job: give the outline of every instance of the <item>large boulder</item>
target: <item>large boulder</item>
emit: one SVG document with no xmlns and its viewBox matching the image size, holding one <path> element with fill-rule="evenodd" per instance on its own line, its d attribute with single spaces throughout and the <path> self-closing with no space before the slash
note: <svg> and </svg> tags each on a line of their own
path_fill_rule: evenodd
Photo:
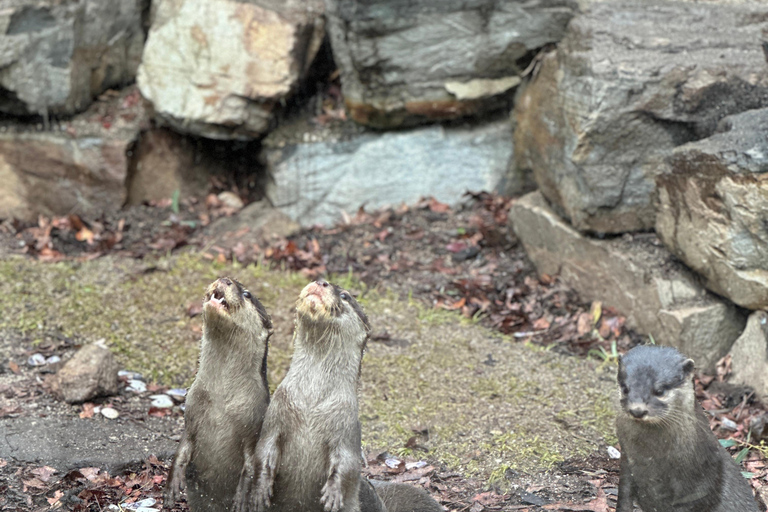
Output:
<svg viewBox="0 0 768 512">
<path fill-rule="evenodd" d="M 3 3 L 0 14 L 0 111 L 16 115 L 39 114 L 72 114 L 88 107 L 94 96 L 111 87 L 124 84 L 134 80 L 141 56 L 145 36 L 142 21 L 146 0 L 15 0 Z"/>
<path fill-rule="evenodd" d="M 690 267 L 704 277 L 708 288 L 749 309 L 768 309 L 768 108 L 747 112 L 724 119 L 722 123 L 724 131 L 706 139 L 678 147 L 668 159 L 657 181 L 659 202 L 655 230 L 667 247 Z"/>
<path fill-rule="evenodd" d="M 154 103 L 156 114 L 176 130 L 216 139 L 246 139 L 259 136 L 267 130 L 275 105 L 284 100 L 295 90 L 321 44 L 324 33 L 322 0 L 270 0 L 248 1 L 226 0 L 161 0 L 153 9 L 153 20 L 137 78 L 142 94 Z"/>
<path fill-rule="evenodd" d="M 538 75 L 516 99 L 515 161 L 518 168 L 532 170 L 541 190 L 561 215 L 569 219 L 574 227 L 584 232 L 618 233 L 652 229 L 655 224 L 653 203 L 655 179 L 661 160 L 676 146 L 712 135 L 721 117 L 768 105 L 768 69 L 760 43 L 762 30 L 768 26 L 764 3 L 727 4 L 648 1 L 595 2 L 587 13 L 574 19 L 556 51 L 544 57 Z"/>
<path fill-rule="evenodd" d="M 550 207 L 540 192 L 533 192 L 514 202 L 510 214 L 510 222 L 539 274 L 558 275 L 586 301 L 598 300 L 615 307 L 627 317 L 627 325 L 641 333 L 651 335 L 659 343 L 675 347 L 696 360 L 697 366 L 711 369 L 720 358 L 725 355 L 742 332 L 746 322 L 746 312 L 707 291 L 698 281 L 695 275 L 677 261 L 652 234 L 627 235 L 612 240 L 598 240 L 583 235 L 563 221 Z"/>
<path fill-rule="evenodd" d="M 484 112 L 505 104 L 509 91 L 520 82 L 519 76 L 526 66 L 531 51 L 559 40 L 577 8 L 575 0 L 516 0 L 501 2 L 494 0 L 421 0 L 411 1 L 373 0 L 362 2 L 355 0 L 326 0 L 328 27 L 335 60 L 340 70 L 347 111 L 355 121 L 371 126 L 385 128 L 439 119 L 449 119 Z"/>
<path fill-rule="evenodd" d="M 60 130 L 41 130 L 33 126 L 13 124 L 0 129 L 0 218 L 12 217 L 29 221 L 35 221 L 38 215 L 63 215 L 74 213 L 97 216 L 104 212 L 119 209 L 126 200 L 126 183 L 133 146 L 141 130 L 149 125 L 143 101 L 136 88 L 132 86 L 118 94 L 109 94 L 82 113 L 60 126 Z"/>
<path fill-rule="evenodd" d="M 372 208 L 414 202 L 423 196 L 430 195 L 445 203 L 458 204 L 467 190 L 495 190 L 503 185 L 512 153 L 510 123 L 505 119 L 485 124 L 448 127 L 438 125 L 382 134 L 357 127 L 351 122 L 325 129 L 317 129 L 301 122 L 282 126 L 264 140 L 265 157 L 273 182 L 267 190 L 267 196 L 273 204 L 302 225 L 330 224 L 340 219 L 342 212 L 353 213 L 362 205 Z"/>
<path fill-rule="evenodd" d="M 732 372 L 730 378 L 731 382 L 743 384 L 753 387 L 761 399 L 768 399 L 768 314 L 764 311 L 756 311 L 750 315 L 746 328 L 743 333 L 735 342 L 730 352 L 732 359 Z"/>
</svg>

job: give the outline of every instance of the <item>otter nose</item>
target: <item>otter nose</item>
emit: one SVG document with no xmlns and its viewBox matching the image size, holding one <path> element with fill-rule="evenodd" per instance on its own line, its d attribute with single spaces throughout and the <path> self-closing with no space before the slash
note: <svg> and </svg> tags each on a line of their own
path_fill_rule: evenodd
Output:
<svg viewBox="0 0 768 512">
<path fill-rule="evenodd" d="M 231 286 L 232 285 L 232 281 L 228 278 L 224 277 L 226 278 L 221 278 L 220 280 L 223 284 L 227 286 Z"/>
<path fill-rule="evenodd" d="M 322 279 L 319 279 L 315 281 L 315 283 L 325 288 L 327 288 L 329 285 L 330 284 L 326 281 Z"/>
<path fill-rule="evenodd" d="M 629 413 L 634 417 L 639 419 L 645 417 L 648 413 L 648 411 L 646 407 L 642 406 L 633 406 L 629 408 Z"/>
</svg>

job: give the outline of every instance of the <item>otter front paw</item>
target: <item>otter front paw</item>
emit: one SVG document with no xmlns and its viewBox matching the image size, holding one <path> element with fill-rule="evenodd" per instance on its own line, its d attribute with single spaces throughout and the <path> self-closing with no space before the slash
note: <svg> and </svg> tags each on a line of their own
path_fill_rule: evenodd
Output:
<svg viewBox="0 0 768 512">
<path fill-rule="evenodd" d="M 261 478 L 252 495 L 252 505 L 256 512 L 264 512 L 271 506 L 272 488 L 272 483 L 263 481 Z"/>
<path fill-rule="evenodd" d="M 166 484 L 165 491 L 163 497 L 163 504 L 165 508 L 171 508 L 180 497 L 181 491 L 185 486 L 185 479 L 182 471 L 172 471 L 169 480 Z"/>
<path fill-rule="evenodd" d="M 322 490 L 322 495 L 320 500 L 326 512 L 337 512 L 343 507 L 343 496 L 340 482 L 336 479 L 332 480 L 329 479 L 323 487 Z"/>
<path fill-rule="evenodd" d="M 249 497 L 252 491 L 252 484 L 253 480 L 244 474 L 241 477 L 236 490 L 233 502 L 233 512 L 249 512 Z"/>
</svg>

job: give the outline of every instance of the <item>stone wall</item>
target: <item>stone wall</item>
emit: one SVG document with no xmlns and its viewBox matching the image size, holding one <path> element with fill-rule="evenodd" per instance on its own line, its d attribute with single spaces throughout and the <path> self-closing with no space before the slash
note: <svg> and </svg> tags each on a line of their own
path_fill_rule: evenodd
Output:
<svg viewBox="0 0 768 512">
<path fill-rule="evenodd" d="M 272 205 L 300 224 L 331 223 L 360 207 L 411 202 L 426 194 L 455 205 L 467 189 L 520 193 L 537 186 L 539 191 L 516 202 L 509 218 L 540 273 L 558 273 L 587 300 L 600 300 L 621 310 L 636 329 L 695 356 L 700 366 L 709 368 L 734 345 L 734 377 L 761 387 L 752 376 L 768 372 L 764 359 L 744 356 L 765 340 L 753 320 L 742 336 L 750 312 L 768 308 L 768 20 L 763 3 L 738 0 L 685 1 L 571 0 L 176 0 L 18 0 L 0 12 L 0 217 L 34 221 L 38 215 L 95 214 L 129 204 L 206 194 L 212 175 L 229 171 L 235 154 L 239 169 L 272 178 L 262 191 Z M 255 218 L 270 210 L 261 206 L 249 210 Z"/>
</svg>

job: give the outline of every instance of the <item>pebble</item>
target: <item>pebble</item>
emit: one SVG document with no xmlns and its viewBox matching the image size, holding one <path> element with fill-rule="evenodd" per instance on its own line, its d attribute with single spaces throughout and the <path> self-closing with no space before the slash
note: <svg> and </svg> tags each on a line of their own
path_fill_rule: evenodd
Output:
<svg viewBox="0 0 768 512">
<path fill-rule="evenodd" d="M 621 457 L 621 453 L 616 448 L 612 446 L 608 446 L 607 449 L 608 455 L 610 459 L 620 459 Z"/>
<path fill-rule="evenodd" d="M 121 505 L 123 509 L 127 510 L 131 510 L 138 511 L 142 509 L 146 510 L 156 504 L 156 500 L 152 498 L 148 498 L 132 503 L 125 503 Z M 156 510 L 155 508 L 151 510 Z"/>
<path fill-rule="evenodd" d="M 426 466 L 428 464 L 424 461 L 417 461 L 419 462 L 414 462 L 406 463 L 405 467 L 407 471 L 408 470 L 416 468 L 421 468 Z"/>
<path fill-rule="evenodd" d="M 119 415 L 118 411 L 113 408 L 109 407 L 105 407 L 100 410 L 101 414 L 108 419 L 116 419 Z"/>
<path fill-rule="evenodd" d="M 401 462 L 399 459 L 395 458 L 388 458 L 384 461 L 386 465 L 391 468 L 398 468 Z"/>
<path fill-rule="evenodd" d="M 159 394 L 157 395 L 152 395 L 148 398 L 152 399 L 151 406 L 158 408 L 171 408 L 175 405 L 171 397 L 165 394 Z"/>
<path fill-rule="evenodd" d="M 118 372 L 118 377 L 124 377 L 130 380 L 143 380 L 143 376 L 140 373 L 127 370 L 121 370 L 119 371 Z"/>
<path fill-rule="evenodd" d="M 33 367 L 42 366 L 46 364 L 46 360 L 44 356 L 40 353 L 36 353 L 29 357 L 27 363 L 28 365 Z"/>
<path fill-rule="evenodd" d="M 738 425 L 733 421 L 725 417 L 721 417 L 721 427 L 727 430 L 734 431 L 738 430 Z"/>
<path fill-rule="evenodd" d="M 127 390 L 137 393 L 143 393 L 147 391 L 146 385 L 143 381 L 136 379 L 132 379 L 128 381 Z"/>
<path fill-rule="evenodd" d="M 184 401 L 188 390 L 181 388 L 174 388 L 167 391 L 167 395 L 171 396 L 175 401 L 180 402 Z"/>
<path fill-rule="evenodd" d="M 54 355 L 49 357 L 46 359 L 46 364 L 53 364 L 57 363 L 61 361 L 61 359 L 58 355 Z"/>
<path fill-rule="evenodd" d="M 217 197 L 225 206 L 238 210 L 243 208 L 244 204 L 240 197 L 233 193 L 234 192 L 225 191 L 220 193 Z"/>
</svg>

